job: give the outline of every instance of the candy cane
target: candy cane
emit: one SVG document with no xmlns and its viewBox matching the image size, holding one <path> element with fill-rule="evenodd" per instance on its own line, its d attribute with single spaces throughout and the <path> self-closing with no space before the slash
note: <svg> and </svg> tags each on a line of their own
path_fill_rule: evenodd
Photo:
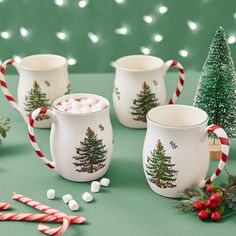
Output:
<svg viewBox="0 0 236 236">
<path fill-rule="evenodd" d="M 41 214 L 23 213 L 0 213 L 0 221 L 28 221 L 47 222 L 62 222 L 62 218 L 57 218 L 56 216 L 49 214 Z M 80 216 L 68 216 L 70 220 L 70 223 L 77 224 L 83 224 L 87 221 L 86 220 L 84 217 Z"/>
<path fill-rule="evenodd" d="M 170 100 L 169 99 L 169 104 L 174 104 L 177 99 L 180 95 L 183 89 L 184 84 L 185 80 L 185 75 L 183 66 L 177 61 L 175 60 L 170 60 L 165 63 L 169 68 L 172 67 L 176 67 L 179 71 L 179 81 L 177 87 Z"/>
<path fill-rule="evenodd" d="M 31 199 L 23 195 L 17 193 L 13 193 L 12 197 L 13 199 L 21 202 L 45 213 L 49 214 L 53 214 L 55 217 L 60 218 L 62 219 L 63 223 L 62 225 L 56 228 L 51 228 L 43 224 L 39 224 L 38 227 L 38 229 L 39 231 L 49 235 L 59 235 L 63 233 L 68 229 L 70 225 L 70 221 L 69 217 L 65 214 L 59 211 L 41 203 Z"/>
<path fill-rule="evenodd" d="M 0 210 L 7 210 L 11 208 L 11 205 L 8 203 L 2 202 L 4 203 L 0 203 Z"/>
</svg>

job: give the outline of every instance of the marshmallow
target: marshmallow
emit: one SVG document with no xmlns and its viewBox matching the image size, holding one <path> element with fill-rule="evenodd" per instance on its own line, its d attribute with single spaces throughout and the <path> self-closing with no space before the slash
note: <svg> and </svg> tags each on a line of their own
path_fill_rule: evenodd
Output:
<svg viewBox="0 0 236 236">
<path fill-rule="evenodd" d="M 86 192 L 82 194 L 82 198 L 86 203 L 87 201 L 87 203 L 92 201 L 93 200 L 93 196 L 88 192 Z"/>
<path fill-rule="evenodd" d="M 91 192 L 99 192 L 100 190 L 100 183 L 97 181 L 92 181 L 91 186 Z"/>
<path fill-rule="evenodd" d="M 89 105 L 93 106 L 99 101 L 96 99 L 92 98 L 88 98 L 87 101 Z"/>
<path fill-rule="evenodd" d="M 91 108 L 88 106 L 82 106 L 80 109 L 81 113 L 86 113 L 91 112 Z"/>
<path fill-rule="evenodd" d="M 105 109 L 107 106 L 107 105 L 104 101 L 100 101 L 94 106 L 101 108 L 101 109 Z"/>
<path fill-rule="evenodd" d="M 102 178 L 100 181 L 100 185 L 105 187 L 109 186 L 110 182 L 110 179 L 106 178 Z"/>
<path fill-rule="evenodd" d="M 73 200 L 70 200 L 68 204 L 69 208 L 73 211 L 77 211 L 79 209 L 79 205 L 76 201 L 72 199 Z"/>
<path fill-rule="evenodd" d="M 71 194 L 67 194 L 63 196 L 62 197 L 63 202 L 67 204 L 68 202 L 69 204 L 69 201 L 73 200 L 73 196 L 72 198 Z"/>
<path fill-rule="evenodd" d="M 77 101 L 73 101 L 71 104 L 71 110 L 79 110 L 81 106 L 80 102 Z"/>
<path fill-rule="evenodd" d="M 54 189 L 51 189 L 47 190 L 47 198 L 51 200 L 54 199 L 55 199 L 55 190 Z"/>
</svg>

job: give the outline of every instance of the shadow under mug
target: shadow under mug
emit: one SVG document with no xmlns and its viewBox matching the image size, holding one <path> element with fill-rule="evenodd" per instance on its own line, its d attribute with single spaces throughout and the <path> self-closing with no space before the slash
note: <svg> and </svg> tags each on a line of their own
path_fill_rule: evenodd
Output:
<svg viewBox="0 0 236 236">
<path fill-rule="evenodd" d="M 52 102 L 51 109 L 45 108 L 39 108 L 33 111 L 30 116 L 28 122 L 28 133 L 33 148 L 42 161 L 51 169 L 59 173 L 63 177 L 71 181 L 82 182 L 91 181 L 99 178 L 103 176 L 109 168 L 112 156 L 113 144 L 113 133 L 109 113 L 110 107 L 109 102 L 106 98 L 92 94 L 85 94 L 79 93 L 77 94 L 72 94 L 59 97 Z M 94 98 L 104 102 L 108 106 L 104 109 L 99 111 L 86 113 L 74 113 L 61 111 L 57 109 L 57 104 L 69 98 L 88 98 L 86 97 Z M 52 125 L 50 135 L 50 149 L 53 161 L 48 160 L 41 151 L 36 141 L 34 133 L 34 125 L 35 121 L 39 115 L 49 115 L 52 119 Z"/>
<path fill-rule="evenodd" d="M 224 130 L 218 125 L 214 125 L 207 126 L 208 122 L 208 116 L 206 112 L 198 108 L 185 105 L 164 105 L 150 110 L 147 116 L 147 130 L 143 150 L 143 165 L 145 176 L 150 187 L 154 192 L 167 197 L 176 197 L 187 188 L 194 184 L 202 187 L 214 181 L 221 172 L 226 163 L 229 151 L 229 140 Z M 210 161 L 210 157 L 208 137 L 213 132 L 218 138 L 221 145 L 222 155 L 217 168 L 210 178 L 205 179 L 207 174 Z"/>
<path fill-rule="evenodd" d="M 40 54 L 24 57 L 18 64 L 15 60 L 11 59 L 6 60 L 0 67 L 0 82 L 3 93 L 5 97 L 9 102 L 12 106 L 16 110 L 21 114 L 26 122 L 28 121 L 29 114 L 35 109 L 39 107 L 50 107 L 52 100 L 56 98 L 69 92 L 69 83 L 67 67 L 68 67 L 66 58 L 58 55 L 48 54 Z M 17 97 L 17 103 L 7 86 L 5 75 L 6 69 L 8 65 L 13 65 L 16 69 L 19 75 L 19 79 Z M 51 126 L 51 120 L 47 115 L 43 115 L 39 117 L 35 123 L 35 127 L 43 128 L 47 128 Z"/>
</svg>

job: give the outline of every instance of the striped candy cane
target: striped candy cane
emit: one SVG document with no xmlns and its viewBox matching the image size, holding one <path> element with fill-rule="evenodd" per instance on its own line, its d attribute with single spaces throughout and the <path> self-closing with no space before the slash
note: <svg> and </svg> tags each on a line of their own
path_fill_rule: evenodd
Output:
<svg viewBox="0 0 236 236">
<path fill-rule="evenodd" d="M 7 210 L 11 208 L 11 205 L 8 203 L 2 202 L 4 203 L 0 203 L 0 210 Z"/>
<path fill-rule="evenodd" d="M 177 61 L 175 60 L 170 60 L 165 63 L 168 67 L 169 68 L 174 67 L 178 68 L 179 72 L 179 81 L 177 87 L 170 100 L 169 99 L 169 104 L 174 104 L 177 99 L 180 95 L 183 89 L 184 84 L 185 80 L 185 75 L 183 66 Z"/>
<path fill-rule="evenodd" d="M 53 214 L 55 217 L 60 218 L 62 219 L 63 223 L 62 225 L 56 228 L 51 228 L 43 224 L 39 224 L 38 226 L 38 230 L 43 233 L 50 235 L 59 235 L 63 233 L 68 229 L 70 225 L 70 221 L 69 217 L 65 214 L 61 212 L 46 205 L 42 204 L 23 195 L 17 193 L 13 193 L 12 197 L 13 199 L 21 202 L 45 213 L 49 214 Z"/>
<path fill-rule="evenodd" d="M 10 92 L 7 86 L 6 81 L 5 74 L 6 68 L 9 64 L 10 65 L 16 66 L 16 62 L 12 59 L 9 59 L 4 62 L 3 63 L 0 67 L 0 83 L 3 93 L 5 97 L 14 108 L 19 112 L 20 112 L 19 107 L 14 98 Z"/>
<path fill-rule="evenodd" d="M 211 133 L 215 134 L 218 138 L 219 142 L 221 145 L 221 158 L 219 162 L 218 166 L 213 175 L 209 178 L 202 181 L 199 186 L 202 187 L 203 187 L 207 184 L 209 184 L 215 180 L 219 175 L 222 171 L 226 164 L 228 158 L 229 150 L 229 140 L 226 133 L 225 132 L 219 125 L 213 125 L 215 124 L 208 126 L 207 129 L 208 134 L 212 134 Z"/>
<path fill-rule="evenodd" d="M 53 119 L 54 115 L 50 109 L 44 108 L 39 108 L 35 110 L 30 114 L 28 121 L 28 133 L 32 146 L 36 153 L 47 166 L 51 169 L 56 170 L 54 162 L 50 161 L 44 156 L 39 147 L 36 141 L 36 139 L 34 133 L 34 123 L 37 117 L 41 114 L 45 114 L 52 117 Z"/>
<path fill-rule="evenodd" d="M 59 218 L 54 215 L 50 214 L 41 214 L 23 213 L 0 213 L 0 221 L 28 221 L 47 222 L 62 222 L 62 218 Z M 87 221 L 86 220 L 84 217 L 80 216 L 68 216 L 70 220 L 70 223 L 77 224 L 83 224 Z"/>
</svg>

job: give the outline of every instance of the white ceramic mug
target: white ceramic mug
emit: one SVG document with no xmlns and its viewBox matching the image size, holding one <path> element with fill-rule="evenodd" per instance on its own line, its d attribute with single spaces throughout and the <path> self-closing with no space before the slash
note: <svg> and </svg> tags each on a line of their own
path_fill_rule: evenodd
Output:
<svg viewBox="0 0 236 236">
<path fill-rule="evenodd" d="M 179 83 L 168 104 L 173 104 L 180 95 L 184 84 L 184 70 L 182 65 L 175 60 L 170 60 L 164 63 L 162 59 L 153 56 L 139 55 L 133 55 L 119 58 L 114 64 L 116 71 L 113 94 L 113 101 L 116 114 L 120 122 L 125 126 L 132 128 L 146 128 L 146 115 L 149 110 L 157 106 L 165 104 L 166 100 L 166 88 L 164 80 L 167 70 L 171 67 L 176 67 L 179 71 Z"/>
<path fill-rule="evenodd" d="M 26 122 L 27 122 L 29 114 L 35 109 L 39 107 L 50 107 L 52 100 L 59 96 L 63 95 L 68 93 L 69 85 L 68 75 L 67 68 L 67 61 L 64 57 L 56 55 L 50 54 L 39 54 L 25 57 L 18 63 L 11 59 L 5 61 L 0 68 L 0 81 L 3 93 L 9 102 L 23 117 Z M 7 65 L 13 65 L 16 69 L 19 74 L 19 79 L 17 97 L 17 102 L 13 97 L 7 86 L 5 76 L 5 72 Z M 51 126 L 51 120 L 48 116 L 45 115 L 38 117 L 34 127 L 47 128 Z"/>
<path fill-rule="evenodd" d="M 112 156 L 113 144 L 113 133 L 109 113 L 110 106 L 108 100 L 100 96 L 91 94 L 71 94 L 69 95 L 61 96 L 53 101 L 51 106 L 52 110 L 45 108 L 39 108 L 32 112 L 29 118 L 28 125 L 29 137 L 32 145 L 36 153 L 45 164 L 65 178 L 72 181 L 81 182 L 90 181 L 99 178 L 104 175 L 109 168 Z M 65 112 L 58 110 L 56 105 L 62 101 L 72 97 L 76 99 L 89 97 L 98 99 L 107 104 L 106 108 L 100 111 L 85 113 L 75 113 Z M 35 120 L 40 114 L 46 114 L 52 118 L 52 125 L 50 137 L 50 148 L 53 161 L 49 161 L 42 153 L 39 148 L 35 138 L 33 129 Z"/>
<path fill-rule="evenodd" d="M 143 150 L 143 162 L 144 172 L 148 183 L 153 191 L 161 195 L 169 197 L 179 197 L 179 193 L 183 192 L 187 188 L 194 184 L 198 185 L 202 188 L 206 184 L 210 184 L 221 172 L 224 167 L 227 160 L 229 149 L 229 141 L 224 130 L 217 125 L 211 125 L 207 127 L 208 121 L 208 117 L 207 113 L 200 109 L 195 107 L 183 105 L 164 105 L 150 110 L 147 116 L 147 130 Z M 209 178 L 205 180 L 210 162 L 210 156 L 208 138 L 208 133 L 213 133 L 218 137 L 222 150 L 222 156 L 217 168 L 213 175 Z"/>
</svg>

